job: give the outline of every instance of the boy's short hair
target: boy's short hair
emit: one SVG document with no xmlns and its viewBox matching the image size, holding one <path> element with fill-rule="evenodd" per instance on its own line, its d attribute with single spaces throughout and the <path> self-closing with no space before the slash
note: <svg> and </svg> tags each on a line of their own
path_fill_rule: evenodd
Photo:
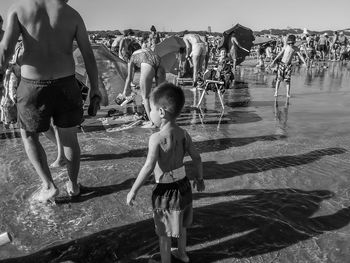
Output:
<svg viewBox="0 0 350 263">
<path fill-rule="evenodd" d="M 157 107 L 161 107 L 167 110 L 171 117 L 174 118 L 178 117 L 183 107 L 185 102 L 185 98 L 184 93 L 181 88 L 171 83 L 166 82 L 162 84 L 155 88 L 151 94 L 151 100 Z"/>
<path fill-rule="evenodd" d="M 291 44 L 290 43 L 294 44 L 296 41 L 296 36 L 294 35 L 289 35 L 287 38 L 287 44 Z"/>
</svg>

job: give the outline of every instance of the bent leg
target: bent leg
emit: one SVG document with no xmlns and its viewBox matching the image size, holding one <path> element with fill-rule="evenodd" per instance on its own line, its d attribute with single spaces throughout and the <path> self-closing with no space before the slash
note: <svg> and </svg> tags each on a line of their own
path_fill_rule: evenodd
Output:
<svg viewBox="0 0 350 263">
<path fill-rule="evenodd" d="M 155 71 L 153 67 L 150 65 L 142 62 L 141 66 L 140 85 L 143 101 L 146 113 L 150 121 L 150 109 L 149 96 L 151 92 L 153 79 L 155 75 Z"/>
<path fill-rule="evenodd" d="M 77 180 L 78 180 L 78 176 L 80 167 L 80 148 L 77 136 L 77 127 L 74 127 L 68 128 L 62 128 L 58 127 L 58 131 L 64 151 L 65 156 L 67 161 L 67 169 L 69 180 L 69 186 L 74 194 L 79 188 Z"/>
</svg>

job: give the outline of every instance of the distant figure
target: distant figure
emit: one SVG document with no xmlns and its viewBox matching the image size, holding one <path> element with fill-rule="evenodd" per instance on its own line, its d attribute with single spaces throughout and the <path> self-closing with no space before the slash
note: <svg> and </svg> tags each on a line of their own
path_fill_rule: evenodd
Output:
<svg viewBox="0 0 350 263">
<path fill-rule="evenodd" d="M 42 181 L 42 187 L 33 195 L 33 199 L 41 202 L 45 202 L 57 196 L 59 191 L 54 183 L 48 166 L 46 154 L 39 140 L 39 133 L 49 130 L 51 118 L 58 129 L 67 161 L 67 168 L 69 180 L 66 186 L 69 195 L 78 195 L 80 191 L 78 180 L 78 176 L 80 165 L 80 148 L 78 143 L 76 126 L 80 124 L 83 114 L 81 93 L 75 78 L 75 66 L 73 56 L 73 41 L 76 40 L 83 57 L 91 85 L 90 94 L 91 101 L 101 98 L 98 88 L 98 79 L 96 63 L 89 40 L 84 23 L 78 12 L 69 6 L 65 0 L 22 0 L 12 5 L 8 13 L 8 21 L 3 40 L 0 45 L 0 54 L 1 68 L 5 68 L 14 51 L 15 46 L 20 34 L 23 39 L 24 50 L 21 68 L 21 81 L 17 91 L 17 104 L 19 125 L 25 149 L 28 157 Z"/>
<path fill-rule="evenodd" d="M 148 43 L 151 50 L 154 51 L 155 47 L 156 44 L 160 43 L 160 36 L 156 29 L 154 25 L 152 25 L 150 29 L 151 33 L 150 32 Z"/>
<path fill-rule="evenodd" d="M 325 34 L 321 35 L 318 41 L 318 44 L 319 50 L 321 54 L 321 60 L 323 60 L 324 61 L 326 57 L 328 52 L 329 46 L 328 34 L 327 33 L 323 33 Z"/>
<path fill-rule="evenodd" d="M 200 155 L 195 149 L 190 135 L 176 124 L 176 119 L 179 115 L 185 102 L 184 94 L 181 88 L 169 83 L 164 83 L 155 89 L 151 95 L 151 118 L 153 122 L 160 130 L 150 136 L 148 155 L 145 163 L 127 196 L 127 204 L 132 206 L 138 192 L 141 187 L 150 176 L 154 174 L 156 185 L 153 189 L 152 196 L 152 206 L 156 232 L 159 237 L 159 242 L 161 258 L 162 263 L 171 263 L 171 254 L 182 262 L 190 262 L 186 252 L 187 233 L 186 229 L 191 225 L 193 216 L 191 183 L 186 175 L 184 164 L 184 158 L 187 152 L 192 159 L 197 172 L 194 179 L 193 186 L 200 192 L 204 190 L 205 186 L 203 178 L 203 169 Z M 171 236 L 178 239 L 178 249 L 171 251 Z M 148 262 L 156 262 L 152 260 Z"/>
<path fill-rule="evenodd" d="M 280 58 L 282 58 L 278 65 L 277 74 L 277 79 L 275 88 L 275 92 L 274 96 L 277 97 L 278 95 L 278 91 L 281 81 L 285 81 L 286 82 L 286 86 L 287 92 L 286 96 L 289 97 L 291 96 L 290 89 L 291 76 L 292 68 L 292 60 L 294 55 L 297 54 L 303 63 L 306 64 L 306 63 L 303 57 L 300 53 L 298 48 L 294 45 L 296 41 L 296 39 L 295 35 L 290 35 L 287 37 L 286 44 L 287 44 L 271 63 L 268 67 L 272 67 Z"/>
<path fill-rule="evenodd" d="M 5 68 L 0 70 L 0 100 L 1 102 L 2 98 L 5 94 L 4 86 L 3 84 L 4 74 L 6 69 Z M 0 42 L 2 39 L 4 34 L 3 25 L 3 19 L 1 15 L 0 18 Z M 1 108 L 0 110 L 0 114 L 2 114 L 1 112 Z M 0 122 L 1 124 L 1 119 Z"/>
<path fill-rule="evenodd" d="M 128 49 L 130 45 L 134 40 L 135 42 L 134 35 L 134 31 L 131 29 L 126 29 L 128 30 L 124 30 L 124 36 L 121 38 L 120 39 L 118 47 L 118 57 L 127 62 L 128 60 Z"/>
<path fill-rule="evenodd" d="M 237 52 L 238 48 L 240 48 L 248 52 L 249 54 L 249 50 L 248 50 L 241 46 L 241 45 L 238 41 L 236 37 L 235 33 L 234 31 L 231 35 L 230 42 L 231 40 L 231 47 L 229 52 L 231 56 L 231 58 L 233 62 L 233 71 L 237 70 L 236 69 L 237 61 Z"/>
<path fill-rule="evenodd" d="M 197 86 L 198 77 L 198 73 L 203 70 L 203 65 L 206 55 L 206 44 L 200 39 L 199 35 L 190 33 L 186 33 L 186 30 L 185 32 L 185 36 L 184 34 L 183 39 L 186 45 L 186 56 L 187 60 L 192 58 L 193 68 L 193 86 Z"/>
</svg>

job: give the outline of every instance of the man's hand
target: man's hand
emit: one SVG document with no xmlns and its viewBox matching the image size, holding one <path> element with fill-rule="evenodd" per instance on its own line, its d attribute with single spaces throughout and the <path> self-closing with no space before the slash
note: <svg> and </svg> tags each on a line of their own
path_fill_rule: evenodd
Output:
<svg viewBox="0 0 350 263">
<path fill-rule="evenodd" d="M 127 196 L 127 201 L 126 201 L 128 206 L 133 206 L 133 204 L 135 200 L 136 195 L 135 193 L 130 191 Z"/>
</svg>

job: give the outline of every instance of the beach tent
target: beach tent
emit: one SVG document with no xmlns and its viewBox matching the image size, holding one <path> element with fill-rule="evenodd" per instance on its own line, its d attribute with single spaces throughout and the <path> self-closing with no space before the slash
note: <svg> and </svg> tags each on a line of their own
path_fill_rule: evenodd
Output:
<svg viewBox="0 0 350 263">
<path fill-rule="evenodd" d="M 237 39 L 241 46 L 248 50 L 252 49 L 254 39 L 253 32 L 252 30 L 239 24 L 236 24 L 235 26 L 230 29 L 223 32 L 223 38 L 221 44 L 219 45 L 219 49 L 223 47 L 224 47 L 229 51 L 232 45 L 231 41 L 230 40 L 232 34 L 235 33 L 235 35 Z M 249 53 L 238 47 L 237 52 L 237 65 L 238 65 L 243 62 L 245 58 Z"/>
<path fill-rule="evenodd" d="M 99 81 L 99 88 L 102 94 L 102 105 L 106 106 L 114 103 L 114 99 L 123 91 L 127 74 L 127 63 L 112 53 L 105 45 L 101 44 L 92 44 L 92 47 L 97 64 L 98 69 Z M 81 54 L 79 49 L 77 47 L 73 53 L 74 58 L 76 67 L 76 74 L 80 80 L 88 86 L 89 85 L 84 62 Z"/>
</svg>

